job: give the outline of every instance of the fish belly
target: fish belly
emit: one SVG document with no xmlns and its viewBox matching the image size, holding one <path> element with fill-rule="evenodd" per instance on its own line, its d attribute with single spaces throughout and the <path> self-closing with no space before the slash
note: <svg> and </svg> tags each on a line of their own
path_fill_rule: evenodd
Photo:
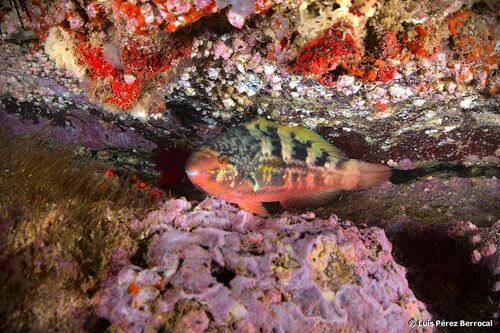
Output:
<svg viewBox="0 0 500 333">
<path fill-rule="evenodd" d="M 339 183 L 339 173 L 331 173 L 327 168 L 285 168 L 282 178 L 278 182 L 259 184 L 257 192 L 250 188 L 245 191 L 240 191 L 240 197 L 244 200 L 248 200 L 264 202 L 271 202 L 280 201 L 288 198 L 313 194 L 319 192 L 332 189 L 336 189 L 335 184 Z"/>
</svg>

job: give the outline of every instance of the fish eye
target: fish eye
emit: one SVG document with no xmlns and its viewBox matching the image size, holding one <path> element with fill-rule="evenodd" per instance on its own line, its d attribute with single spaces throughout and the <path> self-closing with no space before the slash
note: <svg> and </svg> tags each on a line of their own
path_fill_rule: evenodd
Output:
<svg viewBox="0 0 500 333">
<path fill-rule="evenodd" d="M 225 164 L 229 163 L 229 156 L 227 154 L 223 153 L 219 154 L 218 158 L 218 162 L 221 164 Z"/>
</svg>

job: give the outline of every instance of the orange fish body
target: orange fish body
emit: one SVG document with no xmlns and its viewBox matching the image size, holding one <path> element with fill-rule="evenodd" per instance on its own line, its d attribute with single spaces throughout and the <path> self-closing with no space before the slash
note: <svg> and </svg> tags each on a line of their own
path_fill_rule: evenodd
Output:
<svg viewBox="0 0 500 333">
<path fill-rule="evenodd" d="M 191 182 L 209 194 L 220 197 L 229 202 L 238 204 L 241 208 L 263 216 L 276 208 L 310 208 L 320 206 L 330 202 L 343 190 L 353 190 L 370 188 L 389 180 L 391 169 L 384 165 L 368 163 L 347 158 L 341 151 L 317 134 L 303 127 L 286 127 L 267 120 L 261 118 L 232 129 L 220 135 L 201 146 L 189 157 L 186 166 L 186 172 Z"/>
</svg>

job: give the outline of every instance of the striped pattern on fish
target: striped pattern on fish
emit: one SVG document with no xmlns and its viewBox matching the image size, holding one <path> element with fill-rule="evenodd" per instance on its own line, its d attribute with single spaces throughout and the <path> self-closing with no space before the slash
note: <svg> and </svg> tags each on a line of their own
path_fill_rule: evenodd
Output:
<svg viewBox="0 0 500 333">
<path fill-rule="evenodd" d="M 368 188 L 387 181 L 391 173 L 390 168 L 384 165 L 368 163 L 347 158 L 344 153 L 317 134 L 305 128 L 283 126 L 262 118 L 260 118 L 229 130 L 210 140 L 195 150 L 186 163 L 186 172 L 191 182 L 209 194 L 221 197 L 227 201 L 238 204 L 242 208 L 261 215 L 269 212 L 264 203 L 277 203 L 285 209 L 298 208 L 310 208 L 328 203 L 334 199 L 341 190 L 351 190 Z"/>
</svg>

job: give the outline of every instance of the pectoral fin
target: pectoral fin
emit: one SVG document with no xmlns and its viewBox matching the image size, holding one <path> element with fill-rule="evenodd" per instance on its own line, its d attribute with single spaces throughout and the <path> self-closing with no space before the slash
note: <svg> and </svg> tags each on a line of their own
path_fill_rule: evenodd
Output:
<svg viewBox="0 0 500 333">
<path fill-rule="evenodd" d="M 239 202 L 237 203 L 240 208 L 258 215 L 269 215 L 269 213 L 262 203 L 258 201 L 246 201 L 244 202 Z"/>
<path fill-rule="evenodd" d="M 313 208 L 321 206 L 329 203 L 336 199 L 340 195 L 342 191 L 334 189 L 336 190 L 326 190 L 298 196 L 280 200 L 281 205 L 284 209 L 301 208 Z"/>
</svg>

